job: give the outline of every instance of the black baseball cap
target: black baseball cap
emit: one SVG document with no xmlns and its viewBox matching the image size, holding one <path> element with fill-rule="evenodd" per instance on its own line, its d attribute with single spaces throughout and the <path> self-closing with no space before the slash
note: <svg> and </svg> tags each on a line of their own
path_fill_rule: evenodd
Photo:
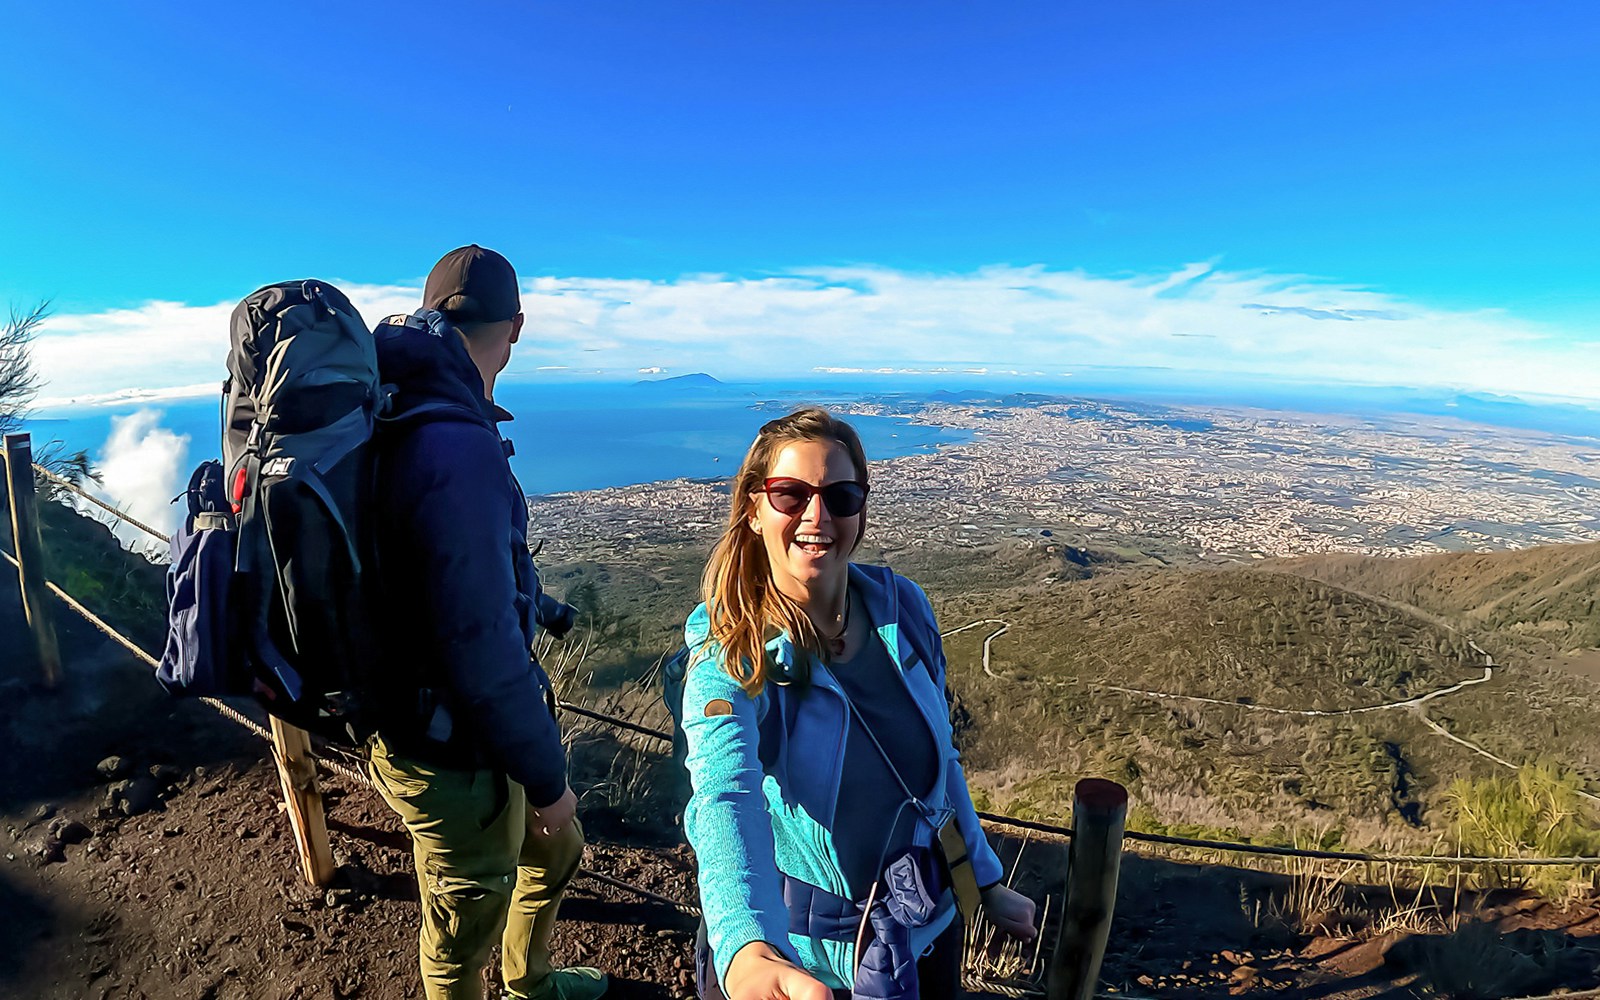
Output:
<svg viewBox="0 0 1600 1000">
<path fill-rule="evenodd" d="M 511 263 L 496 251 L 473 244 L 452 250 L 441 258 L 428 275 L 424 288 L 423 307 L 441 311 L 454 322 L 491 323 L 509 320 L 521 312 L 517 278 Z"/>
</svg>

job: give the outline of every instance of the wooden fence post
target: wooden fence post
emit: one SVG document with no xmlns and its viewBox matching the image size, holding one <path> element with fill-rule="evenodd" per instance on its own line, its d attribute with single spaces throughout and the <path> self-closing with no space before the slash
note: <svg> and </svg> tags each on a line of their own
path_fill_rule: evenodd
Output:
<svg viewBox="0 0 1600 1000">
<path fill-rule="evenodd" d="M 46 688 L 54 688 L 59 681 L 61 666 L 59 647 L 48 604 L 44 576 L 42 539 L 39 522 L 30 437 L 29 433 L 13 433 L 4 435 L 5 459 L 12 534 L 26 621 L 34 638 Z"/>
<path fill-rule="evenodd" d="M 273 748 L 286 804 L 304 874 L 310 884 L 323 887 L 332 879 L 334 868 L 326 825 L 323 801 L 317 783 L 314 758 L 308 734 L 303 730 L 288 724 L 273 715 L 270 720 Z"/>
<path fill-rule="evenodd" d="M 1127 808 L 1127 791 L 1122 785 L 1104 779 L 1084 779 L 1075 788 L 1066 903 L 1057 943 L 1047 972 L 1046 993 L 1049 1000 L 1090 1000 L 1095 994 L 1114 910 Z"/>
</svg>

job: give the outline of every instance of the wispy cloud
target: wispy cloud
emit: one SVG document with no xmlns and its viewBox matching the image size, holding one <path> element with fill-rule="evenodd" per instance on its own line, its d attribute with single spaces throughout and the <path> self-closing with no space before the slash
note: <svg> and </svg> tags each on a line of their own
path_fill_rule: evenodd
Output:
<svg viewBox="0 0 1600 1000">
<path fill-rule="evenodd" d="M 1079 365 L 1164 367 L 1181 371 L 1395 385 L 1436 385 L 1600 400 L 1600 334 L 1545 327 L 1500 311 L 1448 311 L 1372 290 L 1286 275 L 1226 271 L 1207 263 L 1169 272 L 1118 277 L 1034 267 L 995 266 L 960 274 L 918 273 L 875 267 L 809 268 L 759 278 L 693 274 L 674 281 L 590 278 L 539 278 L 526 283 L 523 302 L 530 319 L 514 358 L 512 372 L 561 370 L 635 373 L 644 368 L 758 377 L 825 370 L 1065 371 Z M 155 301 L 137 309 L 52 318 L 35 346 L 50 402 L 121 392 L 206 384 L 220 381 L 231 304 L 197 306 Z M 341 284 L 369 321 L 414 307 L 420 290 L 406 286 Z"/>
<path fill-rule="evenodd" d="M 1369 319 L 1386 320 L 1406 320 L 1408 315 L 1398 311 L 1374 309 L 1335 309 L 1298 306 L 1275 305 L 1262 303 L 1245 303 L 1242 308 L 1259 310 L 1264 316 L 1276 313 L 1290 313 L 1311 319 L 1322 320 L 1356 321 Z"/>
</svg>

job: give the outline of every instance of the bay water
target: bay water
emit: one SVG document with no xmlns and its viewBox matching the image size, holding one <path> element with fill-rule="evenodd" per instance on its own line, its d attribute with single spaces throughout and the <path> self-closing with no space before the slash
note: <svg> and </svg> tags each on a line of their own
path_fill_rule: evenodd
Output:
<svg viewBox="0 0 1600 1000">
<path fill-rule="evenodd" d="M 750 383 L 724 383 L 702 377 L 638 383 L 565 383 L 506 381 L 497 387 L 496 401 L 516 417 L 500 429 L 515 445 L 512 467 L 527 494 L 544 494 L 614 487 L 681 477 L 705 478 L 732 477 L 761 424 L 801 405 L 838 404 L 866 398 L 863 392 Z M 48 409 L 32 414 L 24 428 L 34 435 L 36 452 L 48 441 L 59 440 L 70 450 L 86 449 L 97 466 L 111 458 L 113 424 L 142 413 L 142 440 L 156 428 L 188 440 L 176 463 L 183 475 L 202 460 L 220 456 L 220 406 L 217 397 Z M 940 445 L 969 439 L 968 432 L 912 423 L 901 416 L 851 416 L 870 458 L 881 459 L 934 450 Z"/>
</svg>

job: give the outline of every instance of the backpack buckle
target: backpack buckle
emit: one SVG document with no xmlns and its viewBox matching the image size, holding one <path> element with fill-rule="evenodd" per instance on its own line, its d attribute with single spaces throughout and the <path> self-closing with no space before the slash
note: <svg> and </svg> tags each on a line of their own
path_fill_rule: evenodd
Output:
<svg viewBox="0 0 1600 1000">
<path fill-rule="evenodd" d="M 203 511 L 193 516 L 193 526 L 195 531 L 218 530 L 230 530 L 234 527 L 232 515 L 222 512 Z"/>
<path fill-rule="evenodd" d="M 314 302 L 319 304 L 331 314 L 336 312 L 326 298 L 324 294 L 324 289 L 320 282 L 313 280 L 305 280 L 301 286 L 301 292 L 308 302 Z"/>
<path fill-rule="evenodd" d="M 413 319 L 430 334 L 441 339 L 446 339 L 448 335 L 455 330 L 454 325 L 438 310 L 424 308 L 417 311 L 408 320 L 408 326 Z"/>
</svg>

